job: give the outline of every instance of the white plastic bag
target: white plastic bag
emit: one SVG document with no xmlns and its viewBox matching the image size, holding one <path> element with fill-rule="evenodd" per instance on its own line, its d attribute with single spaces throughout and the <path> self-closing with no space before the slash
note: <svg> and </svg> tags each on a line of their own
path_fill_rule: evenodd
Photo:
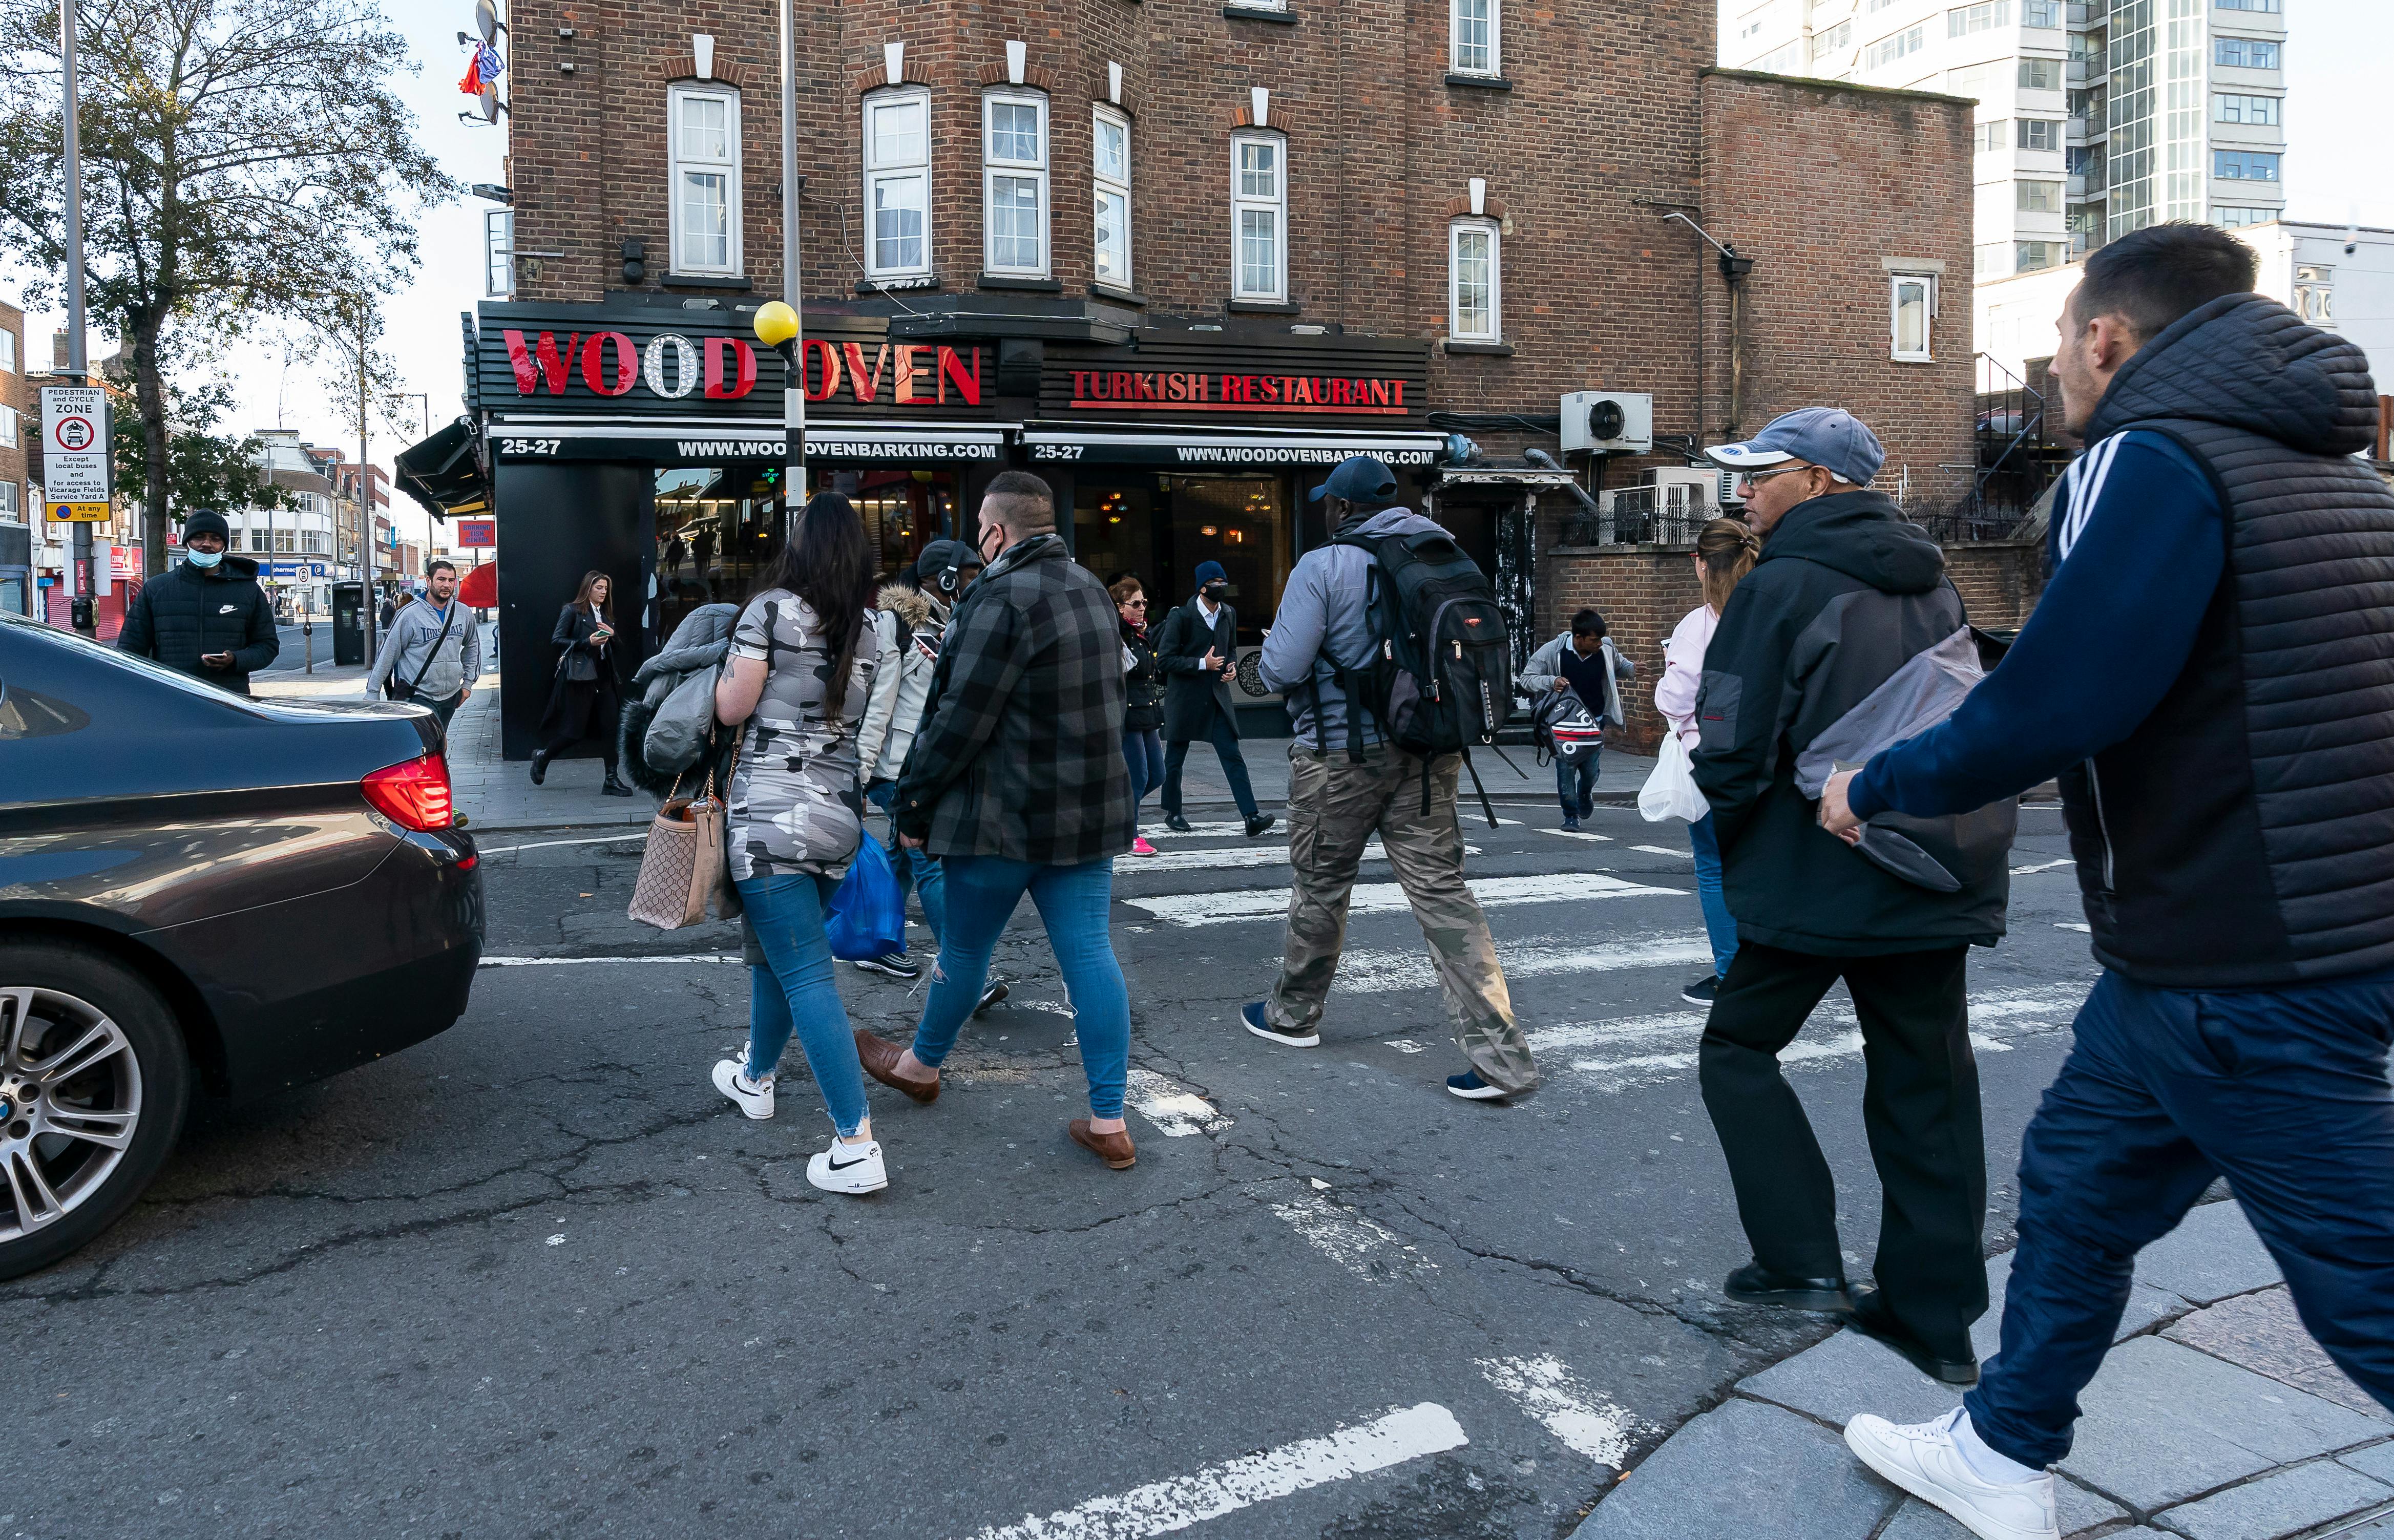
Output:
<svg viewBox="0 0 2394 1540">
<path fill-rule="evenodd" d="M 1709 814 L 1709 805 L 1692 779 L 1690 755 L 1677 733 L 1666 731 L 1660 748 L 1655 768 L 1639 792 L 1638 807 L 1644 820 L 1653 823 L 1676 817 L 1693 823 Z"/>
</svg>

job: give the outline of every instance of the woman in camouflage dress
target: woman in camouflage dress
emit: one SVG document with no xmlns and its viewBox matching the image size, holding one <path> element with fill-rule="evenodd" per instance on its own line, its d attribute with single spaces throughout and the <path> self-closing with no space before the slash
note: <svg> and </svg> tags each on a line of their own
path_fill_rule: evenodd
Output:
<svg viewBox="0 0 2394 1540">
<path fill-rule="evenodd" d="M 766 966 L 751 968 L 752 1033 L 745 1056 L 716 1064 L 714 1084 L 754 1119 L 772 1116 L 776 1067 L 794 1029 L 838 1135 L 832 1147 L 809 1159 L 808 1179 L 824 1191 L 863 1194 L 888 1186 L 880 1147 L 873 1139 L 858 1051 L 835 981 L 835 965 L 824 924 L 829 900 L 861 845 L 862 809 L 854 735 L 878 670 L 896 665 L 864 603 L 873 571 L 862 522 L 846 497 L 825 494 L 812 499 L 736 625 L 715 701 L 719 720 L 744 730 L 728 799 L 729 866 Z M 835 678 L 847 686 L 838 699 L 826 687 Z"/>
</svg>

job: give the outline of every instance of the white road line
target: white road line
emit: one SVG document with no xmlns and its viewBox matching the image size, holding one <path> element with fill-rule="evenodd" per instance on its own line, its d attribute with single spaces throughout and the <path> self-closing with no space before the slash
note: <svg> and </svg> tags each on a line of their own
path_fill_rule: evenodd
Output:
<svg viewBox="0 0 2394 1540">
<path fill-rule="evenodd" d="M 2069 922 L 2055 922 L 2055 928 L 2083 933 L 2091 934 L 2091 926 L 2085 923 Z"/>
<path fill-rule="evenodd" d="M 1230 1127 L 1233 1121 L 1197 1095 L 1156 1072 L 1135 1068 L 1128 1071 L 1127 1100 L 1167 1138 L 1177 1138 Z"/>
<path fill-rule="evenodd" d="M 1517 942 L 1498 941 L 1499 961 L 1507 979 L 1610 971 L 1711 962 L 1713 954 L 1707 938 L 1698 933 L 1680 936 L 1649 936 L 1593 946 L 1578 939 L 1549 937 Z M 1378 993 L 1438 987 L 1437 977 L 1426 952 L 1419 948 L 1348 951 L 1340 960 L 1336 987 L 1343 992 Z"/>
<path fill-rule="evenodd" d="M 1638 845 L 1630 849 L 1643 852 L 1667 856 L 1692 861 L 1694 857 L 1691 851 L 1647 845 Z"/>
<path fill-rule="evenodd" d="M 1422 1257 L 1417 1248 L 1370 1218 L 1316 1193 L 1292 1203 L 1273 1204 L 1270 1210 L 1314 1247 L 1342 1268 L 1364 1279 L 1380 1283 L 1392 1282 L 1399 1271 L 1418 1268 L 1436 1270 L 1436 1264 Z"/>
<path fill-rule="evenodd" d="M 1151 873 L 1248 868 L 1288 864 L 1289 857 L 1285 847 L 1255 848 L 1169 852 L 1151 857 L 1116 858 L 1116 876 L 1129 877 Z M 1366 862 L 1386 862 L 1385 849 L 1375 842 L 1367 846 L 1361 859 Z M 1466 846 L 1466 856 L 1480 855 L 1480 848 Z"/>
<path fill-rule="evenodd" d="M 1152 829 L 1142 828 L 1141 833 L 1153 842 L 1179 841 L 1208 837 L 1245 836 L 1245 828 L 1243 821 L 1224 822 L 1194 822 L 1188 831 L 1177 831 L 1158 826 Z M 1286 825 L 1284 820 L 1279 820 L 1268 833 L 1284 841 Z"/>
<path fill-rule="evenodd" d="M 2074 860 L 2066 858 L 2039 864 L 2028 865 L 2010 869 L 2010 875 L 2030 875 L 2060 868 L 2074 866 Z"/>
<path fill-rule="evenodd" d="M 1611 836 L 1581 830 L 1567 830 L 1556 827 L 1546 827 L 1541 831 L 1558 836 L 1593 842 L 1611 842 Z"/>
<path fill-rule="evenodd" d="M 1635 1435 L 1642 1424 L 1627 1411 L 1578 1384 L 1568 1367 L 1551 1356 L 1476 1361 L 1488 1380 L 1573 1451 L 1608 1467 L 1620 1468 L 1627 1457 Z"/>
<path fill-rule="evenodd" d="M 1468 885 L 1482 908 L 1639 896 L 1686 896 L 1686 890 L 1637 884 L 1597 874 L 1564 874 L 1552 875 L 1483 879 Z M 1291 892 L 1287 888 L 1233 890 L 1221 893 L 1126 898 L 1121 902 L 1157 919 L 1186 927 L 1284 918 Z M 1361 884 L 1352 889 L 1348 914 L 1402 913 L 1410 907 L 1400 884 Z"/>
<path fill-rule="evenodd" d="M 971 1540 L 1134 1540 L 1171 1533 L 1276 1498 L 1467 1445 L 1469 1440 L 1447 1407 L 1425 1402 L 1324 1437 L 1302 1441 L 1210 1466 L 1190 1474 L 1100 1497 L 1045 1516 L 1026 1515 L 1019 1523 L 980 1530 Z"/>
<path fill-rule="evenodd" d="M 609 844 L 645 839 L 649 830 L 639 826 L 628 826 L 624 834 L 609 836 L 543 841 L 515 846 L 480 849 L 477 854 L 487 856 L 548 848 L 598 844 Z"/>
<path fill-rule="evenodd" d="M 600 964 L 739 964 L 744 961 L 741 954 L 693 954 L 600 956 L 576 957 L 485 956 L 479 960 L 481 967 L 515 967 Z"/>
</svg>

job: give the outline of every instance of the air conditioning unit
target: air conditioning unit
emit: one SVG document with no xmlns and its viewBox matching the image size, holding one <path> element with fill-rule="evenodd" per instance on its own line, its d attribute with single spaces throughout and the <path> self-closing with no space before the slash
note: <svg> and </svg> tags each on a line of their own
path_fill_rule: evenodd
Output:
<svg viewBox="0 0 2394 1540">
<path fill-rule="evenodd" d="M 1651 393 L 1586 391 L 1565 394 L 1560 400 L 1560 445 L 1565 453 L 1580 451 L 1610 454 L 1646 454 L 1652 450 L 1652 397 Z"/>
<path fill-rule="evenodd" d="M 1686 484 L 1689 489 L 1688 496 L 1690 509 L 1701 511 L 1705 518 L 1717 514 L 1723 489 L 1722 474 L 1714 469 L 1703 467 L 1658 467 L 1651 473 L 1651 481 L 1657 485 Z"/>
</svg>

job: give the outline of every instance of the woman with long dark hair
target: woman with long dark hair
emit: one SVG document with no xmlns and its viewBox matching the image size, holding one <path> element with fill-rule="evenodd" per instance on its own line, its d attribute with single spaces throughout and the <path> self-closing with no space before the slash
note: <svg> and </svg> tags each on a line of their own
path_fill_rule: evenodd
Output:
<svg viewBox="0 0 2394 1540">
<path fill-rule="evenodd" d="M 619 779 L 617 756 L 622 689 L 616 671 L 615 630 L 612 612 L 612 583 L 605 573 L 587 571 L 573 599 L 561 610 L 551 641 L 560 649 L 549 700 L 538 728 L 547 739 L 533 758 L 529 775 L 534 785 L 543 783 L 551 758 L 586 736 L 596 736 L 601 744 L 604 766 L 603 794 L 629 797 L 633 791 Z"/>
<path fill-rule="evenodd" d="M 715 696 L 717 719 L 743 730 L 727 801 L 730 870 L 765 966 L 751 967 L 751 1036 L 745 1054 L 714 1066 L 714 1085 L 754 1119 L 773 1115 L 776 1067 L 794 1030 L 834 1124 L 837 1139 L 807 1165 L 809 1182 L 825 1191 L 861 1195 L 888 1186 L 880 1147 L 873 1139 L 858 1051 L 837 988 L 824 921 L 829 901 L 860 847 L 862 833 L 856 731 L 879 670 L 897 665 L 894 650 L 864 603 L 874 568 L 863 523 L 845 496 L 814 496 L 740 616 Z"/>
<path fill-rule="evenodd" d="M 1125 661 L 1125 756 L 1130 770 L 1134 811 L 1146 794 L 1162 784 L 1164 755 L 1160 735 L 1163 718 L 1164 678 L 1155 645 L 1149 629 L 1149 601 L 1138 576 L 1125 572 L 1109 584 L 1109 593 L 1117 606 Z M 1135 834 L 1131 853 L 1141 857 L 1158 854 L 1151 843 Z"/>
</svg>

